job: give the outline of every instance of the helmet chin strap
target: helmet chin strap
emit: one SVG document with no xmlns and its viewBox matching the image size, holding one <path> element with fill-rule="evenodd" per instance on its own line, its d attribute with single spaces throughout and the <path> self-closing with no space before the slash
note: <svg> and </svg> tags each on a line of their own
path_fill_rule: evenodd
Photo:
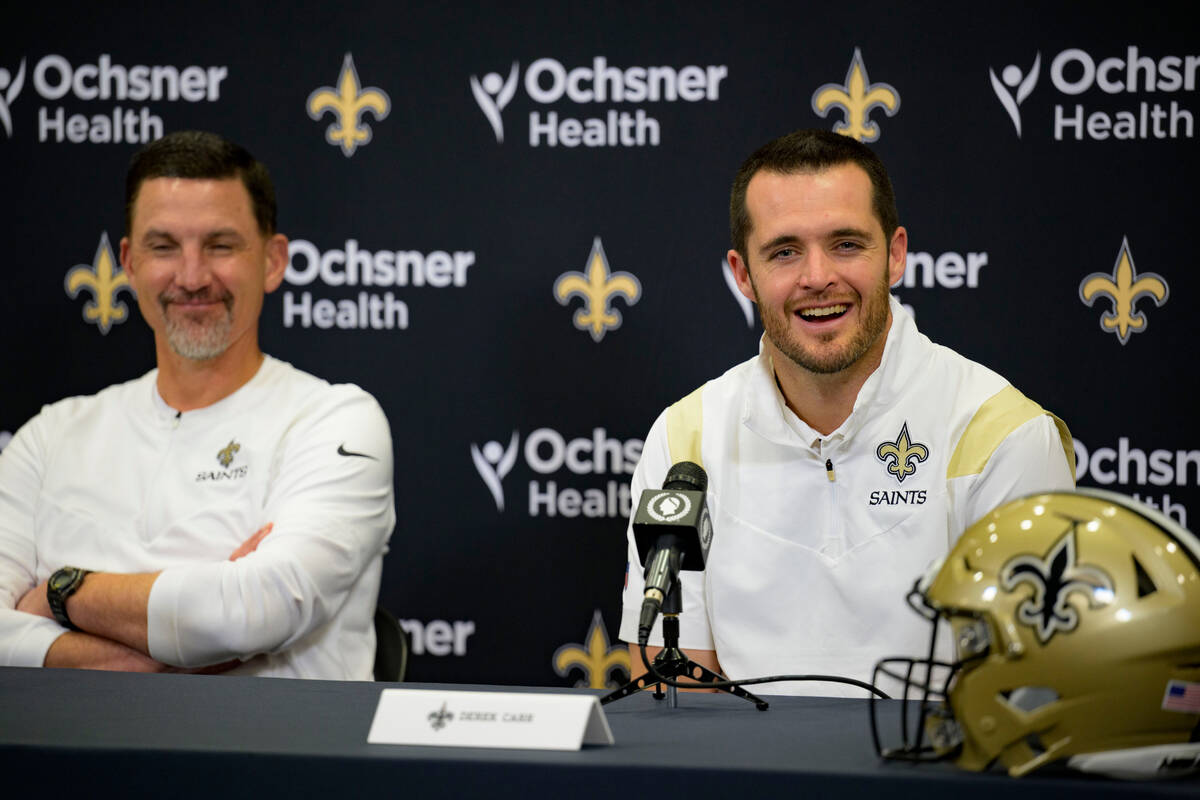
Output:
<svg viewBox="0 0 1200 800">
<path fill-rule="evenodd" d="M 1075 755 L 1067 760 L 1068 767 L 1082 772 L 1102 775 L 1112 778 L 1131 780 L 1162 779 L 1184 777 L 1200 773 L 1200 743 L 1181 743 L 1172 745 L 1160 745 Z"/>
</svg>

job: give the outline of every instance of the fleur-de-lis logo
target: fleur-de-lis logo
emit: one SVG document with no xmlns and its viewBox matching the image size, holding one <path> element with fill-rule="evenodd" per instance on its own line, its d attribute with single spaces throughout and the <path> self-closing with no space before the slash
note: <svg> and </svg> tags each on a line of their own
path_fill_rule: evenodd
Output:
<svg viewBox="0 0 1200 800">
<path fill-rule="evenodd" d="M 929 452 L 925 445 L 911 442 L 905 421 L 896 442 L 885 442 L 879 445 L 876 451 L 877 458 L 887 464 L 887 471 L 895 476 L 901 484 L 907 477 L 915 472 L 917 468 L 915 462 L 923 462 L 928 458 Z"/>
<path fill-rule="evenodd" d="M 445 727 L 449 722 L 453 720 L 454 714 L 448 711 L 447 705 L 444 701 L 442 706 L 439 710 L 429 713 L 427 718 L 431 726 L 435 730 L 439 730 Z"/>
<path fill-rule="evenodd" d="M 117 266 L 106 232 L 102 233 L 92 264 L 77 264 L 66 273 L 64 284 L 68 296 L 74 300 L 85 288 L 92 294 L 93 300 L 86 303 L 82 312 L 85 322 L 96 324 L 102 334 L 107 334 L 113 325 L 123 322 L 128 318 L 128 308 L 125 303 L 116 299 L 119 292 L 123 290 L 134 296 L 127 274 Z"/>
<path fill-rule="evenodd" d="M 1098 297 L 1103 296 L 1111 300 L 1114 309 L 1101 315 L 1100 326 L 1103 331 L 1115 333 L 1123 346 L 1135 332 L 1143 332 L 1149 324 L 1146 316 L 1135 308 L 1137 301 L 1146 296 L 1153 298 L 1157 307 L 1164 305 L 1169 295 L 1169 287 L 1162 277 L 1153 273 L 1144 273 L 1139 276 L 1135 268 L 1126 236 L 1124 237 L 1112 274 L 1093 273 L 1083 279 L 1079 288 L 1080 299 L 1090 308 Z"/>
<path fill-rule="evenodd" d="M 390 99 L 384 91 L 375 87 L 362 89 L 351 54 L 347 53 L 344 60 L 337 87 L 321 87 L 311 93 L 306 102 L 307 114 L 314 120 L 319 120 L 325 112 L 332 112 L 338 120 L 326 129 L 326 139 L 329 144 L 341 147 L 343 154 L 349 159 L 358 147 L 368 144 L 372 138 L 371 126 L 361 123 L 363 112 L 370 111 L 378 122 L 386 118 L 390 110 Z"/>
<path fill-rule="evenodd" d="M 868 118 L 874 108 L 882 108 L 887 116 L 894 116 L 900 108 L 900 95 L 891 85 L 884 83 L 870 83 L 860 50 L 856 47 L 844 84 L 829 83 L 817 88 L 812 97 L 812 108 L 820 117 L 826 117 L 831 108 L 840 108 L 845 114 L 844 121 L 833 125 L 834 132 L 849 136 L 861 142 L 874 142 L 881 136 L 879 126 Z"/>
<path fill-rule="evenodd" d="M 1055 543 L 1044 557 L 1028 554 L 1017 556 L 1005 564 L 1000 573 L 1001 584 L 1006 591 L 1013 592 L 1022 582 L 1032 586 L 1033 595 L 1022 602 L 1017 610 L 1017 620 L 1035 630 L 1041 643 L 1045 644 L 1058 632 L 1069 632 L 1075 630 L 1079 622 L 1079 612 L 1066 602 L 1071 594 L 1077 592 L 1086 597 L 1090 609 L 1101 608 L 1113 600 L 1113 581 L 1103 570 L 1093 565 L 1077 565 L 1075 531 L 1079 523 L 1073 519 L 1065 534 Z"/>
<path fill-rule="evenodd" d="M 626 677 L 630 672 L 630 658 L 627 648 L 620 646 L 612 647 L 599 610 L 595 610 L 587 636 L 587 648 L 575 642 L 558 647 L 553 657 L 553 664 L 556 674 L 565 679 L 574 668 L 582 669 L 587 681 L 577 681 L 576 687 L 598 689 L 619 687 L 620 683 L 609 678 L 614 670 L 624 670 Z"/>
<path fill-rule="evenodd" d="M 594 341 L 599 342 L 607 331 L 619 328 L 622 321 L 621 313 L 610 306 L 611 300 L 616 295 L 624 296 L 628 305 L 633 305 L 640 298 L 642 290 L 639 281 L 633 274 L 625 272 L 610 273 L 609 264 L 602 246 L 600 237 L 596 237 L 588 261 L 586 273 L 573 271 L 564 273 L 557 278 L 552 292 L 561 305 L 566 305 L 572 296 L 578 296 L 584 299 L 584 306 L 576 311 L 573 318 L 574 327 L 589 332 Z"/>
<path fill-rule="evenodd" d="M 220 450 L 217 455 L 217 460 L 223 468 L 228 468 L 232 462 L 236 453 L 241 450 L 241 445 L 231 439 L 228 445 Z"/>
</svg>

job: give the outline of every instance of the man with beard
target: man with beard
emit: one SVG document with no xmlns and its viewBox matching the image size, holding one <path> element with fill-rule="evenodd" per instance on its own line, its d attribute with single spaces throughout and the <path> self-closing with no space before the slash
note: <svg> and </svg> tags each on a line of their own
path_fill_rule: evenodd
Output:
<svg viewBox="0 0 1200 800">
<path fill-rule="evenodd" d="M 928 641 L 928 627 L 902 603 L 916 576 L 949 548 L 966 527 L 1008 499 L 1040 491 L 1074 487 L 1073 445 L 1066 427 L 993 372 L 929 341 L 888 291 L 904 273 L 907 243 L 885 167 L 868 146 L 827 131 L 798 131 L 764 145 L 743 164 L 733 183 L 730 208 L 732 244 L 728 259 L 740 291 L 758 305 L 765 333 L 759 353 L 665 410 L 651 428 L 632 482 L 633 497 L 661 485 L 671 464 L 690 459 L 706 468 L 714 534 L 705 572 L 684 572 L 679 642 L 692 659 L 733 679 L 785 674 L 837 675 L 867 681 L 878 658 L 910 651 Z M 643 582 L 631 526 L 620 638 L 636 643 Z M 778 683 L 764 685 L 764 693 L 863 695 L 838 683 Z M 635 648 L 634 674 L 644 671 Z M 661 622 L 650 642 L 661 645 Z"/>
<path fill-rule="evenodd" d="M 387 420 L 373 397 L 354 385 L 332 385 L 262 353 L 257 339 L 264 294 L 280 286 L 288 261 L 287 239 L 276 231 L 275 193 L 265 167 L 240 147 L 210 133 L 184 132 L 163 137 L 133 156 L 126 183 L 126 235 L 120 242 L 120 260 L 155 339 L 157 368 L 139 379 L 52 404 L 21 428 L 0 456 L 0 664 L 151 671 L 182 670 L 315 678 L 370 679 L 374 663 L 373 620 L 384 551 L 394 523 L 391 441 Z"/>
</svg>

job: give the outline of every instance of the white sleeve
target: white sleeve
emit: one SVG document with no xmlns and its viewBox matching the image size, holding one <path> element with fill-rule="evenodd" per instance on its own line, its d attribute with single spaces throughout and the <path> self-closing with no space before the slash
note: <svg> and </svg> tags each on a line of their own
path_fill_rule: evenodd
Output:
<svg viewBox="0 0 1200 800">
<path fill-rule="evenodd" d="M 34 532 L 34 505 L 42 484 L 45 425 L 40 415 L 24 425 L 0 454 L 0 665 L 40 667 L 51 644 L 66 631 L 53 620 L 15 610 L 16 604 L 25 593 L 36 585 L 36 552 Z"/>
<path fill-rule="evenodd" d="M 1070 469 L 1058 429 L 1053 419 L 1047 414 L 1041 414 L 1017 428 L 1005 438 L 992 454 L 980 475 L 974 480 L 968 493 L 961 532 L 997 507 L 1011 500 L 1039 492 L 1074 489 L 1075 478 Z"/>
<path fill-rule="evenodd" d="M 233 562 L 206 563 L 166 569 L 152 586 L 148 611 L 148 640 L 151 657 L 172 665 L 196 666 L 285 649 L 328 622 L 338 612 L 370 565 L 382 556 L 394 525 L 392 445 L 386 417 L 373 398 L 355 387 L 338 386 L 330 399 L 306 410 L 292 426 L 274 461 L 263 517 L 275 525 L 254 553 Z M 357 455 L 338 455 L 339 445 L 343 444 Z"/>
<path fill-rule="evenodd" d="M 633 534 L 632 522 L 642 493 L 645 489 L 661 487 L 671 466 L 669 447 L 666 431 L 666 415 L 664 411 L 653 424 L 646 438 L 640 459 L 631 480 L 631 513 L 627 531 L 627 553 L 626 582 L 623 594 L 622 613 L 619 636 L 624 641 L 636 644 L 639 619 L 644 590 L 643 568 Z M 680 647 L 692 649 L 715 650 L 708 619 L 705 598 L 705 576 L 703 572 L 684 571 L 680 573 L 683 611 L 680 615 Z M 661 614 L 651 633 L 649 644 L 662 647 L 663 643 Z M 709 491 L 709 502 L 711 507 L 713 493 Z"/>
</svg>

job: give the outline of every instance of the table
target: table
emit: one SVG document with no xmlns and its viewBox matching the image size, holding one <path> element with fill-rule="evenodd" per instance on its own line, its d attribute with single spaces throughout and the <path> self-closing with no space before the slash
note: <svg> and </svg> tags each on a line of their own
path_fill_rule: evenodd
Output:
<svg viewBox="0 0 1200 800">
<path fill-rule="evenodd" d="M 865 700 L 771 696 L 768 712 L 728 695 L 682 693 L 677 710 L 643 692 L 604 708 L 617 744 L 564 752 L 368 745 L 366 737 L 381 690 L 394 684 L 186 675 L 143 675 L 71 670 L 0 668 L 0 765 L 6 786 L 89 798 L 101 791 L 125 791 L 134 796 L 227 798 L 245 796 L 515 797 L 614 798 L 629 796 L 843 798 L 1010 798 L 1014 790 L 1024 798 L 1128 797 L 1200 795 L 1200 780 L 1134 784 L 1075 776 L 1028 777 L 1017 781 L 1002 773 L 972 774 L 945 764 L 917 765 L 879 762 L 870 741 Z M 415 688 L 533 690 L 529 688 L 411 685 Z M 535 691 L 580 691 L 560 687 Z"/>
</svg>

